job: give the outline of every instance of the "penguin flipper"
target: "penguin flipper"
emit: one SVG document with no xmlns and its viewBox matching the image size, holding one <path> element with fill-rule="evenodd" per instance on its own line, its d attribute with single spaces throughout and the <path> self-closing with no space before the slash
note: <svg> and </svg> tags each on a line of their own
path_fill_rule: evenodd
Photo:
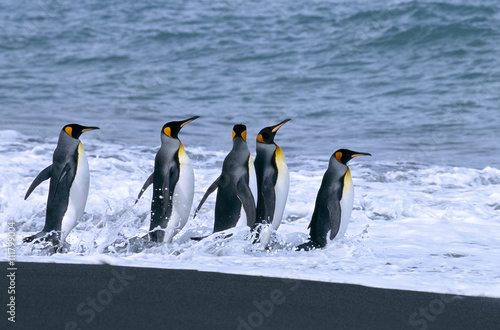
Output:
<svg viewBox="0 0 500 330">
<path fill-rule="evenodd" d="M 52 191 L 49 190 L 49 199 L 48 204 L 52 203 L 52 202 L 55 197 L 60 184 L 62 183 L 63 185 L 66 184 L 69 191 L 69 186 L 71 185 L 72 179 L 68 180 L 65 181 L 67 182 L 63 182 L 63 180 L 71 169 L 71 164 L 67 162 L 60 174 L 55 186 L 55 189 Z"/>
<path fill-rule="evenodd" d="M 330 239 L 331 240 L 333 240 L 338 233 L 340 228 L 341 216 L 341 209 L 339 200 L 329 200 L 327 207 L 331 224 Z"/>
<path fill-rule="evenodd" d="M 264 199 L 264 210 L 265 214 L 264 219 L 257 219 L 256 222 L 258 221 L 261 223 L 266 223 L 271 224 L 273 221 L 274 214 L 276 201 L 276 196 L 274 186 L 275 185 L 267 184 L 263 186 L 263 192 L 262 192 Z"/>
<path fill-rule="evenodd" d="M 196 237 L 190 237 L 190 239 L 196 241 L 200 241 L 206 238 L 207 237 L 211 235 L 206 235 L 208 236 Z"/>
<path fill-rule="evenodd" d="M 198 212 L 201 208 L 204 203 L 209 196 L 211 194 L 217 189 L 219 184 L 220 179 L 220 175 L 211 185 L 207 190 L 205 194 L 197 207 L 194 214 L 193 219 L 195 218 Z"/>
<path fill-rule="evenodd" d="M 48 179 L 51 177 L 52 169 L 52 165 L 50 165 L 44 169 L 39 173 L 30 186 L 24 198 L 24 200 L 26 200 L 32 192 L 39 184 Z"/>
<path fill-rule="evenodd" d="M 177 167 L 171 167 L 169 172 L 168 181 L 164 179 L 162 190 L 164 192 L 168 192 L 168 196 L 163 195 L 163 201 L 162 218 L 167 220 L 171 217 L 173 208 L 173 198 L 174 190 L 179 178 L 179 171 Z"/>
<path fill-rule="evenodd" d="M 139 199 L 140 199 L 147 188 L 153 183 L 154 173 L 152 173 L 148 178 L 141 189 L 140 193 L 139 193 L 137 198 L 135 202 L 136 205 Z"/>
<path fill-rule="evenodd" d="M 242 180 L 240 180 L 237 185 L 237 197 L 241 202 L 245 211 L 247 219 L 247 224 L 250 228 L 254 227 L 256 219 L 256 210 L 254 198 L 250 188 L 248 184 L 247 184 Z"/>
</svg>

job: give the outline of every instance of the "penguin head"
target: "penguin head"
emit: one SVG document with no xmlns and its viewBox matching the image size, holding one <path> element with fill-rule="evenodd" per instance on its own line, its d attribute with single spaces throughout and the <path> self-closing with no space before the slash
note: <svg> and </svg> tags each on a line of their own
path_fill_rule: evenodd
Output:
<svg viewBox="0 0 500 330">
<path fill-rule="evenodd" d="M 247 142 L 246 137 L 247 139 L 247 129 L 245 125 L 241 124 L 238 124 L 233 127 L 232 136 L 233 141 L 236 137 L 240 137 L 246 142 Z"/>
<path fill-rule="evenodd" d="M 81 135 L 82 133 L 93 130 L 98 129 L 100 128 L 98 127 L 90 127 L 84 126 L 77 124 L 69 124 L 65 126 L 64 125 L 63 129 L 69 136 L 75 139 L 78 139 Z"/>
<path fill-rule="evenodd" d="M 285 119 L 285 120 L 276 125 L 263 128 L 259 133 L 257 137 L 257 142 L 260 143 L 269 144 L 273 144 L 274 142 L 274 138 L 278 130 L 287 122 L 291 120 L 292 119 Z"/>
<path fill-rule="evenodd" d="M 164 134 L 169 137 L 173 139 L 178 139 L 178 134 L 180 131 L 182 127 L 196 119 L 200 117 L 199 116 L 195 116 L 185 120 L 179 121 L 175 121 L 169 122 L 164 125 L 162 129 L 162 134 Z"/>
<path fill-rule="evenodd" d="M 371 156 L 371 154 L 369 153 L 356 152 L 351 150 L 345 149 L 338 149 L 334 154 L 334 155 L 338 162 L 342 163 L 342 164 L 346 165 L 348 161 L 355 157 L 360 156 Z"/>
</svg>

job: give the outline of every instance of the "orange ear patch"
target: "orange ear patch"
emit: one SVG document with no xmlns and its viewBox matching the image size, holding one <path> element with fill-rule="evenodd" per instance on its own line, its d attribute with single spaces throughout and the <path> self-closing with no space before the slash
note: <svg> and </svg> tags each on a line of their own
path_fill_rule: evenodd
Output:
<svg viewBox="0 0 500 330">
<path fill-rule="evenodd" d="M 169 137 L 171 137 L 171 128 L 167 126 L 166 128 L 165 126 L 164 133 L 164 134 L 168 136 Z"/>
<path fill-rule="evenodd" d="M 247 132 L 246 130 L 242 132 L 240 136 L 242 137 L 245 142 L 247 142 L 246 137 L 247 139 Z M 232 134 L 232 139 L 234 139 L 236 135 L 236 133 L 233 129 Z"/>
<path fill-rule="evenodd" d="M 335 154 L 335 158 L 339 161 L 337 162 L 341 162 L 342 154 L 341 152 L 336 152 Z"/>
<path fill-rule="evenodd" d="M 257 142 L 264 143 L 265 143 L 263 138 L 261 134 L 260 133 L 257 137 Z"/>
<path fill-rule="evenodd" d="M 73 137 L 72 132 L 72 128 L 73 127 L 69 126 L 65 128 L 65 132 L 70 136 Z"/>
</svg>

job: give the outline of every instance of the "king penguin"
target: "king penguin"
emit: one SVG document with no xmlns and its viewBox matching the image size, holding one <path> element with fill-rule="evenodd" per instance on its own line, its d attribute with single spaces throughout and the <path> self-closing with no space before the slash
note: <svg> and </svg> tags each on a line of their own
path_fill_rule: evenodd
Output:
<svg viewBox="0 0 500 330">
<path fill-rule="evenodd" d="M 194 218 L 210 194 L 217 190 L 215 210 L 214 232 L 219 232 L 240 225 L 246 225 L 253 229 L 255 224 L 256 208 L 255 200 L 256 184 L 255 170 L 252 157 L 247 144 L 247 131 L 246 126 L 242 124 L 234 125 L 232 133 L 233 146 L 231 150 L 224 160 L 221 174 L 212 184 L 208 189 L 199 204 L 195 212 Z M 199 240 L 204 237 L 191 239 Z M 244 214 L 240 211 L 244 210 Z"/>
<path fill-rule="evenodd" d="M 154 171 L 148 178 L 144 184 L 137 198 L 136 203 L 148 187 L 153 183 L 153 195 L 151 205 L 151 219 L 149 236 L 151 241 L 171 243 L 173 238 L 185 225 L 188 219 L 193 200 L 194 192 L 194 174 L 189 157 L 186 153 L 182 142 L 178 139 L 178 135 L 182 127 L 200 117 L 195 116 L 182 121 L 173 121 L 165 124 L 162 129 L 161 134 L 161 146 L 155 157 Z"/>
<path fill-rule="evenodd" d="M 64 242 L 68 234 L 76 225 L 83 214 L 88 195 L 89 185 L 89 167 L 86 155 L 82 144 L 79 138 L 82 133 L 92 130 L 98 129 L 98 127 L 88 127 L 75 124 L 70 124 L 63 127 L 60 133 L 58 143 L 53 155 L 53 163 L 39 173 L 30 186 L 25 196 L 25 201 L 35 188 L 44 181 L 50 179 L 49 191 L 46 210 L 46 216 L 45 225 L 42 231 L 36 234 L 23 239 L 24 242 L 30 242 L 38 239 L 50 242 L 55 246 Z"/>
<path fill-rule="evenodd" d="M 347 149 L 339 149 L 334 153 L 330 159 L 328 168 L 324 176 L 316 199 L 315 208 L 308 228 L 310 229 L 309 238 L 307 242 L 298 246 L 296 250 L 309 250 L 313 248 L 322 248 L 326 246 L 329 241 L 343 237 L 346 231 L 352 210 L 354 196 L 354 192 L 350 170 L 346 163 L 354 157 L 366 155 L 371 157 L 371 154 L 352 151 Z"/>
<path fill-rule="evenodd" d="M 291 119 L 287 119 L 273 126 L 263 128 L 257 136 L 255 165 L 258 193 L 256 215 L 256 226 L 260 224 L 264 225 L 259 235 L 260 241 L 265 248 L 267 248 L 273 231 L 276 231 L 280 225 L 288 195 L 289 189 L 289 172 L 281 148 L 274 142 L 274 138 L 278 130 Z"/>
</svg>

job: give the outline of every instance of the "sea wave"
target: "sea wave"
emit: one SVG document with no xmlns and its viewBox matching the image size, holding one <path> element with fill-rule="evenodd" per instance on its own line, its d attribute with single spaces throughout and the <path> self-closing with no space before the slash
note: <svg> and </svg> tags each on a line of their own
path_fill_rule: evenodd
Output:
<svg viewBox="0 0 500 330">
<path fill-rule="evenodd" d="M 355 189 L 355 204 L 346 237 L 339 242 L 323 250 L 296 253 L 293 248 L 305 240 L 317 192 L 327 164 L 327 158 L 320 157 L 303 161 L 289 156 L 291 186 L 283 223 L 273 239 L 270 252 L 252 244 L 249 229 L 241 227 L 230 230 L 233 236 L 227 240 L 215 234 L 200 242 L 191 241 L 189 237 L 210 234 L 213 224 L 214 199 L 208 200 L 196 219 L 191 219 L 171 244 L 150 244 L 140 238 L 147 234 L 149 225 L 150 191 L 134 206 L 135 199 L 143 182 L 152 171 L 155 148 L 143 146 L 132 147 L 111 143 L 103 143 L 90 137 L 84 140 L 91 171 L 91 185 L 85 215 L 68 237 L 68 253 L 51 255 L 44 249 L 21 242 L 22 238 L 42 230 L 45 219 L 45 208 L 48 185 L 43 184 L 34 191 L 28 200 L 23 200 L 26 189 L 40 170 L 50 163 L 55 141 L 37 141 L 14 131 L 0 131 L 0 231 L 6 236 L 8 222 L 14 221 L 17 235 L 17 260 L 24 261 L 86 263 L 108 263 L 151 267 L 184 268 L 251 274 L 294 277 L 324 281 L 355 283 L 383 287 L 500 297 L 497 267 L 489 262 L 492 255 L 499 252 L 500 244 L 495 234 L 500 229 L 499 204 L 500 169 L 489 167 L 482 169 L 440 166 L 424 163 L 395 163 L 374 161 L 370 159 L 355 160 L 350 163 Z M 196 185 L 194 203 L 199 201 L 206 189 L 219 174 L 225 151 L 186 147 L 195 168 Z M 5 240 L 1 239 L 0 252 L 6 249 Z"/>
</svg>

